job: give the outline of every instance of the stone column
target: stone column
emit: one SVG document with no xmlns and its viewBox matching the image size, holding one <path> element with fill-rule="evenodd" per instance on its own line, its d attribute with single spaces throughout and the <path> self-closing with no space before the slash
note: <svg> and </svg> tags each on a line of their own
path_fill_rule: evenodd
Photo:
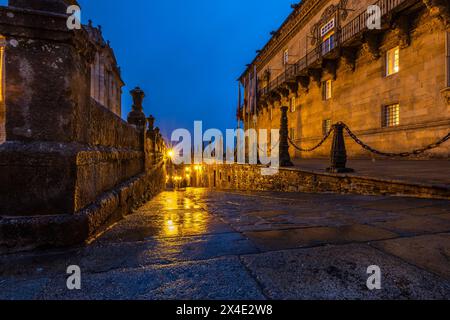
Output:
<svg viewBox="0 0 450 320">
<path fill-rule="evenodd" d="M 291 161 L 289 152 L 288 131 L 288 115 L 287 117 L 288 107 L 286 106 L 282 106 L 281 109 L 281 114 L 280 133 L 279 152 L 280 162 L 280 166 L 285 167 L 290 167 L 294 165 Z"/>
</svg>

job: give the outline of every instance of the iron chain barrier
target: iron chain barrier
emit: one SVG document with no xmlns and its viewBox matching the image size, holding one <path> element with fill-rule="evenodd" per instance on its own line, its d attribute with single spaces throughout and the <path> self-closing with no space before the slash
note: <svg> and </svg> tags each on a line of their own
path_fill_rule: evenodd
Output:
<svg viewBox="0 0 450 320">
<path fill-rule="evenodd" d="M 392 157 L 402 157 L 404 158 L 412 156 L 416 156 L 425 153 L 425 152 L 436 148 L 440 146 L 450 139 L 450 132 L 444 137 L 436 142 L 419 149 L 408 152 L 395 153 L 383 152 L 376 149 L 366 144 L 354 133 L 350 129 L 344 122 L 337 122 L 332 128 L 316 146 L 306 149 L 298 146 L 288 136 L 288 142 L 296 149 L 301 152 L 311 152 L 321 147 L 331 135 L 334 131 L 331 154 L 331 167 L 326 170 L 330 172 L 337 173 L 352 172 L 352 169 L 346 168 L 347 156 L 344 135 L 344 129 L 354 141 L 364 149 L 379 156 Z"/>
<path fill-rule="evenodd" d="M 373 153 L 381 156 L 392 157 L 408 157 L 422 154 L 427 151 L 434 149 L 440 146 L 447 141 L 450 140 L 450 132 L 444 137 L 438 141 L 427 146 L 419 149 L 414 150 L 410 152 L 394 153 L 383 152 L 376 149 L 366 144 L 354 134 L 346 124 L 342 123 L 342 124 L 349 135 L 356 143 L 366 150 Z"/>
<path fill-rule="evenodd" d="M 436 142 L 419 149 L 414 150 L 409 152 L 393 153 L 386 152 L 380 151 L 368 145 L 358 138 L 356 134 L 351 131 L 351 130 L 345 123 L 339 122 L 331 129 L 317 145 L 311 148 L 307 149 L 302 148 L 295 144 L 295 143 L 292 139 L 288 138 L 289 143 L 297 150 L 303 152 L 310 152 L 314 151 L 322 146 L 330 136 L 335 129 L 337 125 L 341 125 L 346 131 L 351 138 L 359 145 L 366 150 L 370 152 L 381 156 L 392 157 L 406 157 L 423 154 L 425 152 L 437 148 L 450 139 L 450 132 L 444 137 Z"/>
<path fill-rule="evenodd" d="M 311 148 L 307 149 L 302 148 L 295 144 L 295 143 L 292 139 L 288 137 L 288 140 L 291 145 L 296 149 L 301 152 L 310 152 L 314 151 L 322 146 L 330 136 L 331 134 L 334 130 L 334 128 L 332 128 L 317 145 Z"/>
</svg>

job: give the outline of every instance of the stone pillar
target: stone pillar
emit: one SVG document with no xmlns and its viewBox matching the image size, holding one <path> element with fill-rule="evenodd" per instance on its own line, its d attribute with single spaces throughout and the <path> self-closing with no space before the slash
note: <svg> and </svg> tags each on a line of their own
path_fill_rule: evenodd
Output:
<svg viewBox="0 0 450 320">
<path fill-rule="evenodd" d="M 128 123 L 134 125 L 138 128 L 142 130 L 144 130 L 147 121 L 145 115 L 143 111 L 143 107 L 142 105 L 145 94 L 139 87 L 137 87 L 131 91 L 130 92 L 133 98 L 133 102 L 132 111 L 129 113 L 128 118 Z"/>
<path fill-rule="evenodd" d="M 58 13 L 62 14 L 66 14 L 68 6 L 73 5 L 79 5 L 76 0 L 9 0 L 9 6 L 14 7 L 42 11 Z"/>
<path fill-rule="evenodd" d="M 280 135 L 279 152 L 280 162 L 280 166 L 285 167 L 289 167 L 294 165 L 291 161 L 289 152 L 288 131 L 288 115 L 287 117 L 288 108 L 287 106 L 283 106 L 282 108 L 281 106 L 281 112 Z"/>
</svg>

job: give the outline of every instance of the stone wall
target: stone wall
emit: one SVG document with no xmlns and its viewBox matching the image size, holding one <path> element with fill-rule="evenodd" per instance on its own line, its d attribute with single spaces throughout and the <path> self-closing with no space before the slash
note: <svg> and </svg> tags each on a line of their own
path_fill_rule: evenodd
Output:
<svg viewBox="0 0 450 320">
<path fill-rule="evenodd" d="M 66 26 L 67 17 L 59 12 L 65 0 L 12 1 L 23 8 L 0 7 L 0 30 L 5 39 L 5 111 L 3 120 L 5 127 L 5 142 L 0 144 L 0 241 L 0 251 L 14 251 L 49 245 L 56 246 L 76 244 L 92 236 L 110 222 L 131 212 L 135 206 L 160 191 L 165 184 L 164 161 L 154 161 L 160 159 L 164 148 L 161 137 L 151 128 L 146 133 L 145 116 L 142 112 L 144 125 L 138 126 L 126 122 L 90 97 L 90 68 L 95 52 L 84 30 L 68 30 Z M 28 10 L 37 8 L 49 8 L 49 12 Z"/>
<path fill-rule="evenodd" d="M 41 247 L 56 247 L 69 246 L 81 243 L 93 237 L 108 226 L 129 214 L 136 208 L 159 193 L 165 184 L 165 171 L 164 166 L 159 166 L 148 172 L 135 176 L 98 197 L 93 203 L 74 214 L 48 215 L 40 217 L 27 216 L 17 217 L 0 217 L 0 254 L 33 249 Z"/>
<path fill-rule="evenodd" d="M 261 191 L 294 192 L 317 193 L 330 193 L 376 195 L 398 195 L 431 198 L 439 198 L 450 199 L 450 190 L 446 187 L 412 184 L 406 182 L 394 181 L 350 175 L 319 173 L 305 170 L 281 168 L 278 174 L 272 175 L 261 175 L 262 166 L 242 165 L 233 164 L 235 165 L 210 165 L 205 167 L 202 186 L 222 190 Z"/>
</svg>

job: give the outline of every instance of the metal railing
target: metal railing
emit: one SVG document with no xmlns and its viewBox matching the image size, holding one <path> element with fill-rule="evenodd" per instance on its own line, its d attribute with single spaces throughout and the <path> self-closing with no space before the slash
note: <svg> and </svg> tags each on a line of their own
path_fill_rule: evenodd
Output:
<svg viewBox="0 0 450 320">
<path fill-rule="evenodd" d="M 271 81 L 264 87 L 258 88 L 258 96 L 265 96 L 290 80 L 295 79 L 295 77 L 301 75 L 311 66 L 322 57 L 328 56 L 338 48 L 367 29 L 367 23 L 369 16 L 366 10 L 364 11 L 340 29 L 335 36 L 332 47 L 324 48 L 329 44 L 321 43 L 311 50 L 302 58 L 295 63 L 287 66 L 284 72 Z M 374 5 L 380 6 L 382 18 L 408 0 L 379 0 Z"/>
</svg>

